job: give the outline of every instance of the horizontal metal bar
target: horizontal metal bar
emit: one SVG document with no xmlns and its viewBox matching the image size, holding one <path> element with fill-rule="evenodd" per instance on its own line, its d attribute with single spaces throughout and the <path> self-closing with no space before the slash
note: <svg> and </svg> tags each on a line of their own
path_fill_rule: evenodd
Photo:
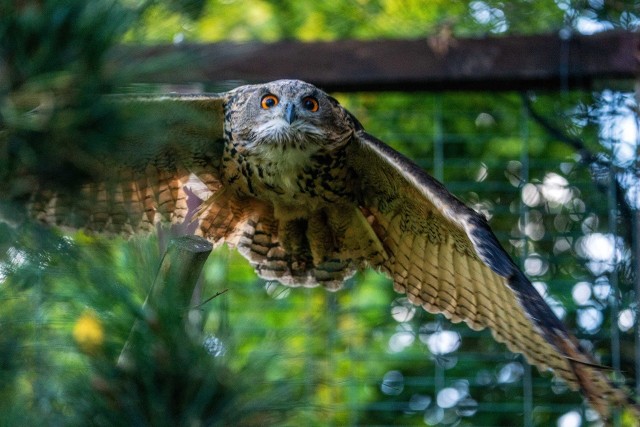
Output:
<svg viewBox="0 0 640 427">
<path fill-rule="evenodd" d="M 518 90 L 572 88 L 590 88 L 598 79 L 634 79 L 640 70 L 638 58 L 640 34 L 628 32 L 606 32 L 593 35 L 575 35 L 563 38 L 559 34 L 452 39 L 435 51 L 428 38 L 409 40 L 346 40 L 323 42 L 229 43 L 164 45 L 154 46 L 121 46 L 112 53 L 112 67 L 125 67 L 145 64 L 148 72 L 138 75 L 139 82 L 181 84 L 196 82 L 214 84 L 231 80 L 239 83 L 268 81 L 283 78 L 297 78 L 311 82 L 329 91 L 393 91 Z"/>
</svg>

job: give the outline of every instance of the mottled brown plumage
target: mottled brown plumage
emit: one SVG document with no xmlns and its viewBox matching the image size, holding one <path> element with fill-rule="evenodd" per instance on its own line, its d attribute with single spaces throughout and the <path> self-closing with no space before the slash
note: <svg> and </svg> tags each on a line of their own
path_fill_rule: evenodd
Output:
<svg viewBox="0 0 640 427">
<path fill-rule="evenodd" d="M 220 95 L 212 95 L 133 99 L 125 102 L 142 109 L 155 109 L 166 118 L 166 140 L 153 145 L 148 154 L 121 157 L 98 172 L 95 181 L 73 196 L 41 190 L 33 195 L 30 210 L 37 219 L 50 224 L 85 228 L 98 232 L 127 233 L 153 229 L 160 222 L 182 222 L 193 217 L 198 225 L 198 233 L 218 244 L 225 243 L 240 250 L 260 276 L 292 286 L 323 286 L 334 291 L 357 270 L 371 265 L 393 279 L 395 291 L 406 293 L 410 301 L 433 313 L 442 313 L 454 322 L 464 321 L 473 329 L 491 328 L 495 338 L 542 370 L 550 368 L 574 389 L 580 389 L 599 413 L 607 419 L 613 406 L 633 405 L 627 394 L 610 383 L 607 370 L 599 367 L 561 323 L 498 242 L 483 216 L 468 208 L 411 161 L 365 132 L 355 118 L 328 95 L 305 82 L 286 80 L 260 85 L 244 86 Z M 189 202 L 197 197 L 204 200 L 197 213 L 189 211 Z M 131 146 L 143 147 L 144 134 L 133 135 Z M 183 120 L 173 112 L 183 109 L 197 116 Z"/>
</svg>

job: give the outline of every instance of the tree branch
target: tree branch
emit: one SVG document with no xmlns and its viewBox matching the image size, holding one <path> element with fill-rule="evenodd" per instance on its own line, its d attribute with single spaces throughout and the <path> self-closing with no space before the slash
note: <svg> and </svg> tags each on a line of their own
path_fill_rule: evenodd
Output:
<svg viewBox="0 0 640 427">
<path fill-rule="evenodd" d="M 601 156 L 592 152 L 581 139 L 568 135 L 535 110 L 530 99 L 526 93 L 522 93 L 522 97 L 523 103 L 530 117 L 550 135 L 559 141 L 573 148 L 580 157 L 580 163 L 590 167 L 592 179 L 598 190 L 606 195 L 609 190 L 609 186 L 603 182 L 594 171 L 605 169 L 609 170 L 613 166 L 610 160 L 605 159 Z M 633 210 L 627 201 L 625 192 L 617 179 L 613 178 L 614 182 L 618 210 L 619 214 L 618 217 L 625 227 L 625 231 L 623 235 L 626 243 L 631 247 L 633 243 L 631 218 L 633 218 Z M 611 177 L 611 173 L 606 175 Z"/>
</svg>

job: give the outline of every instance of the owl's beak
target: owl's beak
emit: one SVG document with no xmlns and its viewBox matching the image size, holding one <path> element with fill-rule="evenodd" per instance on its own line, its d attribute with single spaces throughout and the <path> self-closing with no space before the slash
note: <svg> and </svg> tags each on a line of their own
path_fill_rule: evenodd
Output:
<svg viewBox="0 0 640 427">
<path fill-rule="evenodd" d="M 285 118 L 288 123 L 291 124 L 296 120 L 295 105 L 292 103 L 288 103 L 285 108 Z"/>
</svg>

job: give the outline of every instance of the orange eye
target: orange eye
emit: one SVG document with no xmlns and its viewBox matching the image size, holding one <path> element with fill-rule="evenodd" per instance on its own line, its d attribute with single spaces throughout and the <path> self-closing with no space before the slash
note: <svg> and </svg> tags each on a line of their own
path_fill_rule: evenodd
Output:
<svg viewBox="0 0 640 427">
<path fill-rule="evenodd" d="M 319 107 L 319 103 L 315 98 L 311 97 L 306 97 L 302 100 L 302 104 L 303 108 L 309 111 L 314 112 L 318 111 Z"/>
<path fill-rule="evenodd" d="M 263 97 L 261 101 L 261 107 L 264 109 L 268 109 L 274 107 L 278 104 L 279 100 L 278 99 L 275 95 L 269 94 Z"/>
</svg>

